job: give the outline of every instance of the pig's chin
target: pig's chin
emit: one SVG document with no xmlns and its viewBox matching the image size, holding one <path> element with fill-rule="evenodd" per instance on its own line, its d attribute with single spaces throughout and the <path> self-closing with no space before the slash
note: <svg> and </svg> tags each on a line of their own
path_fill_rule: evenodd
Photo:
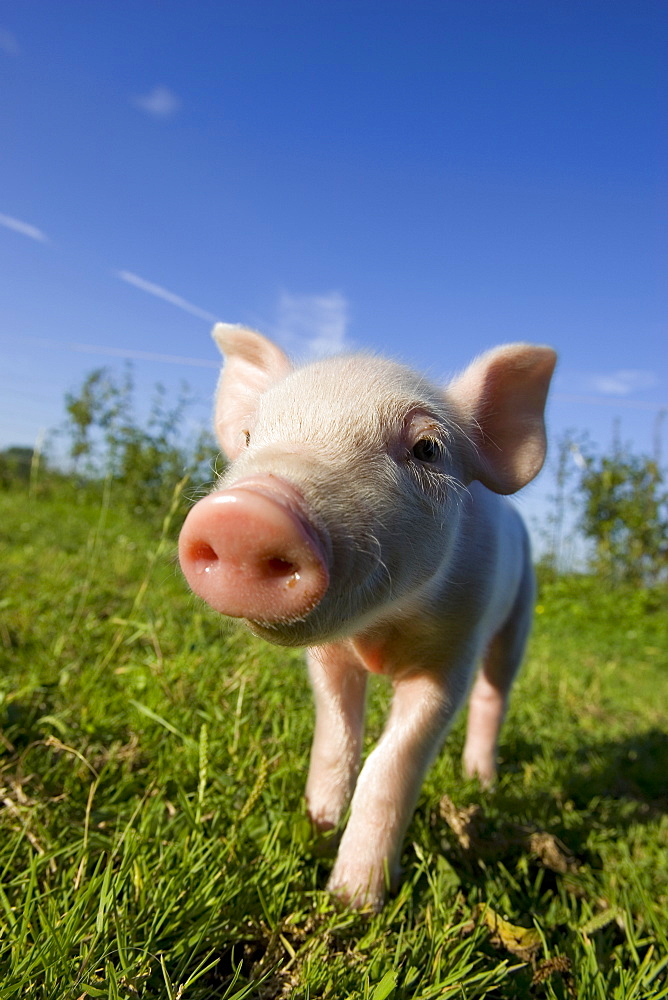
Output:
<svg viewBox="0 0 668 1000">
<path fill-rule="evenodd" d="M 329 588 L 325 595 L 300 617 L 265 619 L 242 619 L 247 628 L 255 635 L 275 645 L 290 647 L 304 647 L 324 644 L 347 638 L 382 617 L 401 594 L 392 594 L 386 576 L 373 567 L 361 584 Z"/>
<path fill-rule="evenodd" d="M 354 631 L 357 624 L 327 613 L 327 607 L 319 605 L 304 616 L 298 619 L 287 619 L 270 621 L 246 619 L 241 619 L 251 633 L 273 644 L 288 647 L 303 647 L 319 645 L 346 637 Z M 325 599 L 324 606 L 328 603 Z"/>
<path fill-rule="evenodd" d="M 297 648 L 321 645 L 351 637 L 362 628 L 374 623 L 386 609 L 384 605 L 368 608 L 364 611 L 342 615 L 336 613 L 336 602 L 330 603 L 326 597 L 322 604 L 317 606 L 300 619 L 274 621 L 241 619 L 251 633 L 275 645 Z"/>
<path fill-rule="evenodd" d="M 315 623 L 310 623 L 307 619 L 294 622 L 263 622 L 243 619 L 244 623 L 252 634 L 273 644 L 288 647 L 303 647 L 321 644 L 339 637 L 333 634 L 327 633 Z"/>
</svg>

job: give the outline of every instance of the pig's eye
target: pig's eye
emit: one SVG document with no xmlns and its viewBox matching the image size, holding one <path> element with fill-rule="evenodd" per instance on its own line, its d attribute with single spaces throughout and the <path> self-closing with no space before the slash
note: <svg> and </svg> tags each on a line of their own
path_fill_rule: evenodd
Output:
<svg viewBox="0 0 668 1000">
<path fill-rule="evenodd" d="M 431 438 L 423 438 L 416 442 L 412 449 L 412 453 L 413 457 L 422 462 L 427 463 L 434 463 L 438 461 L 441 456 L 441 448 L 438 442 Z"/>
<path fill-rule="evenodd" d="M 249 447 L 251 438 L 250 431 L 246 430 L 245 429 L 242 433 L 244 434 L 245 438 L 245 443 L 246 447 Z"/>
</svg>

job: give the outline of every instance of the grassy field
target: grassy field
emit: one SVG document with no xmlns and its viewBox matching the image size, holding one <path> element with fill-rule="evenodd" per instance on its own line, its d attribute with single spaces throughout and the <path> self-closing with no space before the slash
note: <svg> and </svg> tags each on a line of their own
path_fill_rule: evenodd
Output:
<svg viewBox="0 0 668 1000">
<path fill-rule="evenodd" d="M 587 998 L 607 1000 L 668 997 L 668 595 L 614 590 L 585 577 L 543 583 L 532 643 L 503 734 L 501 781 L 489 795 L 459 775 L 464 726 L 460 718 L 424 786 L 405 846 L 403 887 L 380 915 L 370 918 L 335 908 L 323 890 L 332 859 L 319 855 L 304 815 L 303 792 L 312 723 L 310 695 L 300 653 L 270 648 L 206 611 L 188 592 L 174 560 L 176 527 L 125 513 L 112 492 L 97 496 L 64 484 L 29 496 L 26 489 L 0 493 L 0 754 L 0 998 L 318 998 Z M 368 747 L 380 732 L 388 693 L 381 680 L 371 686 Z"/>
</svg>

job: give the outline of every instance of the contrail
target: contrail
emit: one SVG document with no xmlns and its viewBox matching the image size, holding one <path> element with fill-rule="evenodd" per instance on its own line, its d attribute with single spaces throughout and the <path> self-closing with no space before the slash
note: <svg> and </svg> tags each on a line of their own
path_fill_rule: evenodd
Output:
<svg viewBox="0 0 668 1000">
<path fill-rule="evenodd" d="M 209 312 L 189 302 L 182 297 L 154 283 L 150 282 L 131 272 L 122 270 L 115 273 L 122 280 L 145 292 L 163 300 L 199 318 L 209 322 L 214 322 L 219 318 Z"/>
<path fill-rule="evenodd" d="M 0 213 L 0 225 L 13 231 L 30 238 L 39 242 L 49 242 L 45 233 L 37 227 L 31 224 L 7 215 Z"/>
<path fill-rule="evenodd" d="M 22 337 L 20 338 L 11 338 L 23 343 L 28 343 L 43 347 L 116 357 L 132 360 L 152 361 L 185 366 L 218 369 L 222 366 L 220 361 L 143 351 L 129 348 L 121 348 L 108 345 L 95 345 L 71 342 L 64 342 L 44 338 Z"/>
</svg>

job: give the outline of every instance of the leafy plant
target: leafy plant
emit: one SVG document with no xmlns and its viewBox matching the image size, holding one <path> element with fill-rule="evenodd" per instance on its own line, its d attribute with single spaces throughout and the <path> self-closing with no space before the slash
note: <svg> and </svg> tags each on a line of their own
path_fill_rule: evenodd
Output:
<svg viewBox="0 0 668 1000">
<path fill-rule="evenodd" d="M 635 455 L 615 441 L 612 452 L 602 456 L 586 456 L 580 479 L 579 489 L 583 504 L 581 524 L 584 535 L 595 543 L 594 568 L 608 578 L 638 585 L 651 585 L 666 579 L 668 567 L 668 493 L 665 488 L 665 477 L 656 460 L 645 455 Z"/>
<path fill-rule="evenodd" d="M 551 507 L 546 516 L 547 551 L 541 565 L 542 574 L 558 574 L 569 570 L 578 563 L 612 583 L 627 583 L 637 586 L 653 586 L 668 580 L 668 491 L 666 487 L 666 475 L 657 458 L 635 454 L 621 443 L 617 434 L 608 453 L 596 452 L 587 437 L 568 430 L 557 444 L 557 459 L 554 471 L 556 490 L 550 498 Z"/>
<path fill-rule="evenodd" d="M 183 386 L 176 400 L 169 401 L 164 386 L 156 384 L 147 418 L 142 422 L 136 414 L 134 381 L 131 368 L 127 366 L 121 377 L 103 368 L 91 372 L 77 391 L 66 394 L 67 432 L 70 438 L 70 452 L 76 472 L 86 480 L 108 478 L 113 482 L 116 496 L 121 497 L 138 514 L 165 510 L 171 502 L 175 482 L 183 479 L 183 491 L 186 496 L 213 478 L 213 459 L 218 449 L 209 433 L 202 432 L 192 441 L 183 441 L 184 417 L 190 403 L 187 387 Z"/>
</svg>

